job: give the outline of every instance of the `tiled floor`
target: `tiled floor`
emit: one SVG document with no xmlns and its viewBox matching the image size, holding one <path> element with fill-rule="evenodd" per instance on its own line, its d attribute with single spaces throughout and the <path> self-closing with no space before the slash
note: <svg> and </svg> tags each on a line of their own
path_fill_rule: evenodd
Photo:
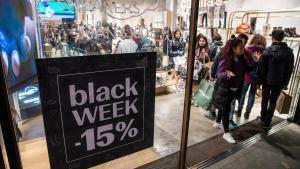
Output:
<svg viewBox="0 0 300 169">
<path fill-rule="evenodd" d="M 290 124 L 284 128 L 276 133 L 263 139 L 259 141 L 253 145 L 238 152 L 215 164 L 209 167 L 209 169 L 300 169 L 300 126 L 296 124 Z"/>
</svg>

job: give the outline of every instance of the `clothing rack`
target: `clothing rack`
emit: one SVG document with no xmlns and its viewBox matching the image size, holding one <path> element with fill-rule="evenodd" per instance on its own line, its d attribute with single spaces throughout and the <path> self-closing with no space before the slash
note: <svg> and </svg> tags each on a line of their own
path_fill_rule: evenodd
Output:
<svg viewBox="0 0 300 169">
<path fill-rule="evenodd" d="M 266 25 L 269 24 L 270 18 L 298 18 L 300 17 L 300 8 L 294 8 L 296 9 L 292 9 L 274 10 L 246 10 L 234 11 L 230 13 L 229 18 L 227 35 L 227 39 L 229 39 L 231 34 L 232 34 L 234 29 L 233 26 L 233 22 L 238 19 L 241 20 L 240 24 L 244 23 L 248 23 L 249 19 L 252 15 L 253 18 L 265 18 L 266 20 Z M 287 38 L 288 41 L 300 42 L 300 38 L 296 38 L 290 37 L 292 38 Z M 274 14 L 280 14 L 280 16 L 274 16 Z M 295 15 L 295 14 L 299 14 L 299 15 Z"/>
</svg>

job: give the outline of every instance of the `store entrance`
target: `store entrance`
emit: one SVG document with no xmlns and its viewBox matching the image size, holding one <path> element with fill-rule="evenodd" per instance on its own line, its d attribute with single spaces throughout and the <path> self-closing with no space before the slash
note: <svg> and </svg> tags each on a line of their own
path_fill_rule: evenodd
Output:
<svg viewBox="0 0 300 169">
<path fill-rule="evenodd" d="M 13 34 L 18 31 L 22 32 L 23 41 L 22 45 L 5 48 L 1 45 L 1 54 L 7 85 L 11 110 L 10 121 L 14 131 L 18 149 L 14 154 L 20 157 L 23 168 L 37 168 L 46 169 L 50 168 L 49 143 L 55 144 L 59 142 L 55 137 L 49 142 L 49 135 L 45 134 L 45 128 L 49 127 L 45 122 L 41 101 L 40 85 L 37 81 L 35 65 L 35 59 L 48 60 L 61 58 L 68 60 L 75 56 L 82 57 L 114 57 L 118 54 L 130 53 L 135 56 L 148 52 L 155 52 L 157 57 L 152 66 L 155 70 L 155 98 L 153 146 L 129 155 L 95 166 L 90 168 L 162 168 L 162 166 L 169 168 L 179 168 L 179 157 L 187 155 L 186 166 L 191 166 L 217 155 L 234 146 L 223 139 L 224 130 L 221 124 L 216 124 L 217 114 L 221 111 L 213 106 L 213 95 L 218 77 L 218 64 L 213 71 L 218 55 L 222 56 L 224 47 L 233 35 L 240 38 L 249 55 L 253 55 L 252 49 L 261 45 L 265 48 L 273 44 L 271 34 L 273 29 L 284 30 L 285 35 L 284 41 L 294 52 L 294 70 L 289 83 L 284 89 L 274 115 L 272 127 L 286 120 L 300 119 L 296 114 L 300 87 L 299 70 L 299 37 L 294 29 L 288 27 L 293 23 L 300 23 L 298 18 L 292 16 L 300 14 L 300 9 L 283 9 L 278 2 L 272 8 L 265 8 L 271 1 L 265 2 L 264 8 L 257 4 L 262 3 L 257 0 L 254 5 L 246 1 L 213 1 L 199 0 L 198 21 L 193 28 L 197 28 L 195 36 L 191 34 L 192 25 L 191 9 L 195 9 L 191 1 L 181 0 L 159 0 L 151 1 L 129 0 L 89 0 L 76 1 L 68 0 L 62 1 L 42 0 L 35 3 L 23 2 L 21 20 L 15 21 L 21 26 L 17 30 L 11 29 L 11 22 L 6 22 L 6 34 Z M 258 117 L 261 116 L 262 88 L 255 89 L 248 85 L 249 90 L 244 89 L 244 108 L 239 107 L 239 100 L 231 102 L 229 128 L 238 144 L 264 131 Z M 106 89 L 104 83 L 94 88 L 90 85 L 74 86 L 79 105 L 80 99 L 94 94 L 94 98 L 85 102 L 94 103 L 101 91 Z M 128 88 L 134 94 L 134 83 L 128 82 L 127 87 L 125 80 L 115 86 L 115 96 L 125 94 L 122 88 Z M 103 120 L 125 115 L 126 113 L 118 113 L 118 105 L 114 104 L 111 112 L 115 112 L 114 116 L 105 116 L 105 112 L 96 115 L 86 116 L 91 121 L 100 115 Z M 121 136 L 119 140 L 135 135 L 136 127 L 133 126 L 131 131 L 128 127 L 127 135 Z M 78 71 L 87 69 L 96 63 L 87 62 L 82 67 L 78 66 Z M 122 123 L 118 123 L 119 134 L 127 130 Z M 19 10 L 16 6 L 17 1 L 6 2 L 15 10 Z M 98 65 L 100 68 L 119 61 L 115 60 Z M 112 81 L 120 79 L 121 74 L 110 77 Z M 9 18 L 7 14 L 0 13 L 0 18 Z M 294 8 L 298 3 L 289 3 L 289 8 Z M 80 137 L 87 140 L 88 131 Z M 74 61 L 69 61 L 67 67 L 75 65 Z M 118 64 L 124 67 L 130 65 L 125 62 Z M 109 80 L 99 76 L 98 77 L 109 84 Z M 98 112 L 104 107 L 99 107 L 92 109 Z M 108 87 L 109 98 L 113 90 Z M 54 68 L 48 71 L 53 72 L 59 71 Z M 93 91 L 83 93 L 84 89 Z M 134 109 L 128 102 L 127 107 Z M 94 137 L 100 137 L 102 132 Z M 92 149 L 96 143 L 92 142 Z M 85 77 L 77 81 L 83 81 Z M 81 145 L 76 142 L 75 146 Z M 258 41 L 263 43 L 258 45 Z M 195 57 L 193 61 L 188 61 Z"/>
</svg>

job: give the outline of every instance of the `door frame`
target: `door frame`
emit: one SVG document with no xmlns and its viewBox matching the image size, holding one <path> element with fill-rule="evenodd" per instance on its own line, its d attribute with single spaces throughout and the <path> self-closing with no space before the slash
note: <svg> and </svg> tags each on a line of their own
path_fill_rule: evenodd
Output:
<svg viewBox="0 0 300 169">
<path fill-rule="evenodd" d="M 13 119 L 11 111 L 10 106 L 8 91 L 6 80 L 6 76 L 4 72 L 4 68 L 2 63 L 2 57 L 1 55 L 0 72 L 0 89 L 0 105 L 4 107 L 1 107 L 0 120 L 0 124 L 2 129 L 3 137 L 4 142 L 8 158 L 8 160 L 10 168 L 17 169 L 22 169 L 22 165 L 19 150 L 18 144 L 14 127 Z M 1 50 L 0 53 L 2 53 Z"/>
<path fill-rule="evenodd" d="M 195 57 L 194 55 L 196 40 L 198 15 L 199 11 L 199 0 L 191 0 L 190 28 L 190 36 L 188 46 L 188 51 L 186 85 L 186 89 L 184 99 L 184 105 L 182 127 L 181 142 L 180 146 L 179 167 L 180 169 L 184 169 L 186 166 L 186 155 L 188 139 L 188 135 L 190 116 L 191 103 L 192 89 L 193 75 L 194 61 Z M 6 86 L 6 81 L 3 66 L 4 65 L 0 64 L 0 76 L 1 80 L 0 99 L 0 105 L 4 105 L 4 108 L 1 107 L 0 120 L 1 125 L 3 134 L 4 142 L 6 149 L 8 157 L 9 164 L 11 168 L 22 169 L 22 164 L 15 132 L 14 129 L 13 118 L 11 113 L 9 101 L 8 90 Z M 298 100 L 298 105 L 296 111 L 297 112 L 294 116 L 294 122 L 300 124 L 300 103 Z M 0 152 L 0 165 L 3 160 L 2 152 Z M 2 58 L 0 59 L 1 63 L 2 63 Z"/>
</svg>

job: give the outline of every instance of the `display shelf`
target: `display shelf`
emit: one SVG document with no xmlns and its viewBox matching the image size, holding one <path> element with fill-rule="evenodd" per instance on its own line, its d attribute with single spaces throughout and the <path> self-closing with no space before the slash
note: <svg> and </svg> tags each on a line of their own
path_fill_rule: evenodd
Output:
<svg viewBox="0 0 300 169">
<path fill-rule="evenodd" d="M 232 28 L 225 28 L 211 27 L 197 27 L 197 29 L 216 29 L 227 30 L 234 29 Z"/>
<path fill-rule="evenodd" d="M 285 40 L 290 41 L 297 41 L 298 42 L 299 41 L 300 43 L 300 37 L 297 38 L 293 37 L 285 37 L 284 40 L 285 42 Z M 266 39 L 272 39 L 272 37 L 270 36 L 265 36 Z"/>
</svg>

